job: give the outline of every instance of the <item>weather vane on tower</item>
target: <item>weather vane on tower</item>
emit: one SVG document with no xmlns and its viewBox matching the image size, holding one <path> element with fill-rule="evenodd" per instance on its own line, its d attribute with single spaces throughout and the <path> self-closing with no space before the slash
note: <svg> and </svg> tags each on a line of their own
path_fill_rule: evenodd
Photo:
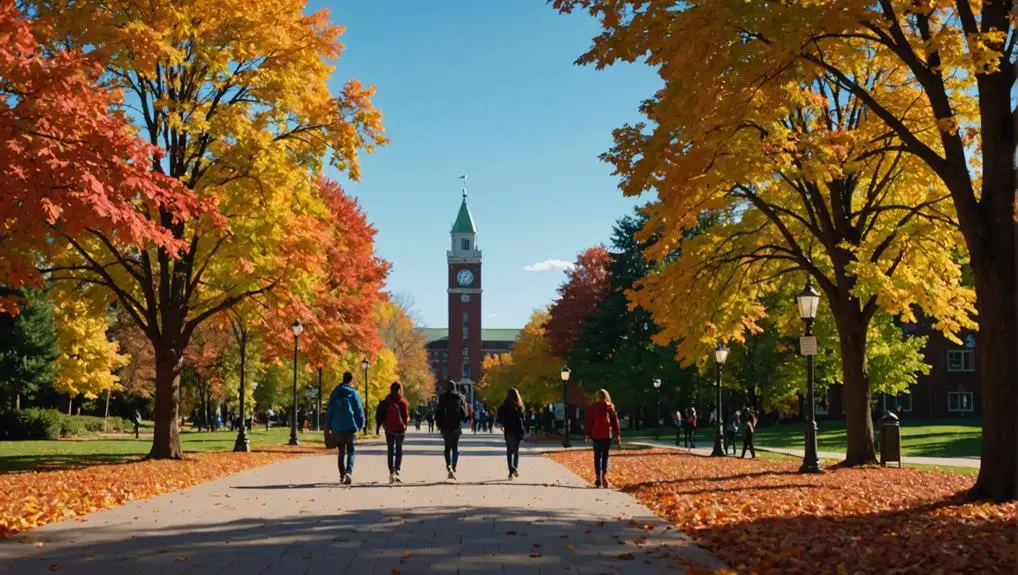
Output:
<svg viewBox="0 0 1018 575">
<path fill-rule="evenodd" d="M 463 181 L 462 194 L 463 198 L 466 199 L 467 195 L 467 182 L 468 176 L 465 174 L 458 177 Z"/>
</svg>

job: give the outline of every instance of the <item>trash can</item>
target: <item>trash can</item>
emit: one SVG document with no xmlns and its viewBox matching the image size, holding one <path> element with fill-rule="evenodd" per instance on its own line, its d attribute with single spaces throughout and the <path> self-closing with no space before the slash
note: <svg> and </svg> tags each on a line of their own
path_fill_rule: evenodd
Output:
<svg viewBox="0 0 1018 575">
<path fill-rule="evenodd" d="M 897 462 L 899 469 L 901 466 L 901 447 L 900 424 L 898 417 L 893 412 L 888 412 L 880 419 L 880 439 L 879 443 L 880 451 L 880 464 L 885 467 L 888 462 Z"/>
</svg>

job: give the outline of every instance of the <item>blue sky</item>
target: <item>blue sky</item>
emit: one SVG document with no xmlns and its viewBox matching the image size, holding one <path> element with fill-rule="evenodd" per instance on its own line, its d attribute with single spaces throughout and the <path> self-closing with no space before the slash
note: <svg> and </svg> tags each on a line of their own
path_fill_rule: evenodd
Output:
<svg viewBox="0 0 1018 575">
<path fill-rule="evenodd" d="M 550 260 L 573 260 L 578 251 L 608 239 L 613 220 L 630 211 L 636 202 L 622 197 L 609 167 L 597 158 L 611 146 L 611 129 L 639 119 L 638 104 L 658 87 L 659 79 L 644 65 L 630 65 L 601 71 L 572 64 L 598 31 L 596 21 L 584 14 L 560 15 L 540 0 L 407 1 L 403 0 L 316 0 L 310 9 L 330 8 L 333 21 L 346 26 L 345 50 L 332 81 L 335 89 L 350 77 L 375 86 L 390 144 L 364 159 L 361 182 L 344 182 L 347 191 L 358 197 L 378 231 L 377 252 L 393 264 L 389 289 L 412 294 L 424 322 L 431 327 L 447 326 L 446 266 L 449 232 L 460 203 L 460 174 L 469 174 L 469 204 L 479 230 L 478 243 L 483 252 L 484 328 L 522 327 L 533 309 L 549 304 L 564 276 L 559 270 L 525 272 L 524 267 Z"/>
</svg>

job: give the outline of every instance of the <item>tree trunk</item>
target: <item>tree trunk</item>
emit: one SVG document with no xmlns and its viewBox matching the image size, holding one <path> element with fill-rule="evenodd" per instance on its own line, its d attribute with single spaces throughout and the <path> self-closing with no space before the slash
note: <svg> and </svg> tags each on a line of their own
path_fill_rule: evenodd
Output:
<svg viewBox="0 0 1018 575">
<path fill-rule="evenodd" d="M 182 459 L 179 434 L 178 417 L 180 374 L 182 366 L 181 353 L 169 346 L 165 350 L 156 345 L 156 380 L 153 443 L 148 457 L 152 459 Z"/>
<path fill-rule="evenodd" d="M 971 258 L 975 278 L 979 319 L 976 352 L 980 372 L 982 423 L 981 467 L 976 483 L 969 493 L 972 498 L 1005 501 L 1016 499 L 1018 466 L 1015 417 L 1018 370 L 1018 334 L 1016 328 L 1018 313 L 1015 299 L 1018 292 L 1015 270 L 1014 224 L 1009 214 L 997 214 L 988 226 L 987 249 L 983 258 Z"/>
<path fill-rule="evenodd" d="M 105 403 L 104 416 L 103 420 L 104 425 L 103 430 L 104 428 L 104 433 L 108 431 L 107 426 L 108 415 L 109 409 L 109 405 L 112 388 L 107 388 L 107 395 Z"/>
<path fill-rule="evenodd" d="M 20 392 L 16 393 L 15 392 L 14 401 L 14 409 L 16 410 L 20 410 L 21 408 L 20 398 L 21 398 Z"/>
<path fill-rule="evenodd" d="M 834 312 L 838 328 L 844 381 L 842 393 L 846 419 L 847 444 L 846 457 L 843 464 L 850 466 L 876 463 L 870 407 L 870 391 L 866 364 L 867 324 L 859 315 L 859 311 L 846 309 Z M 852 306 L 857 300 L 851 299 L 847 305 Z"/>
<path fill-rule="evenodd" d="M 72 415 L 73 402 L 73 398 L 74 397 L 69 394 L 68 408 L 67 413 L 68 416 Z"/>
</svg>

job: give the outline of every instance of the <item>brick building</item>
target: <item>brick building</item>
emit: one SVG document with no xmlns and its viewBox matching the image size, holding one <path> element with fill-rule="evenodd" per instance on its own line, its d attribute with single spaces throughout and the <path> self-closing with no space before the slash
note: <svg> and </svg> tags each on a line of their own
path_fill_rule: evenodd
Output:
<svg viewBox="0 0 1018 575">
<path fill-rule="evenodd" d="M 448 328 L 424 328 L 429 363 L 441 390 L 445 382 L 452 380 L 459 383 L 462 391 L 473 404 L 473 387 L 481 379 L 483 358 L 489 355 L 508 352 L 516 339 L 520 330 L 512 329 L 482 329 L 482 255 L 477 243 L 477 229 L 467 204 L 467 194 L 464 188 L 462 201 L 451 231 L 451 246 L 447 253 L 448 277 Z"/>
<path fill-rule="evenodd" d="M 979 377 L 975 333 L 963 331 L 959 337 L 961 344 L 950 341 L 932 327 L 932 321 L 921 317 L 918 323 L 902 325 L 903 332 L 910 335 L 924 335 L 928 337 L 925 349 L 925 362 L 931 366 L 929 375 L 919 375 L 916 384 L 910 386 L 909 392 L 900 394 L 896 397 L 882 394 L 875 397 L 875 411 L 878 415 L 901 407 L 902 417 L 908 419 L 937 419 L 978 418 L 981 414 Z M 831 417 L 843 417 L 839 385 L 828 389 L 829 410 L 819 409 L 817 414 Z"/>
</svg>

